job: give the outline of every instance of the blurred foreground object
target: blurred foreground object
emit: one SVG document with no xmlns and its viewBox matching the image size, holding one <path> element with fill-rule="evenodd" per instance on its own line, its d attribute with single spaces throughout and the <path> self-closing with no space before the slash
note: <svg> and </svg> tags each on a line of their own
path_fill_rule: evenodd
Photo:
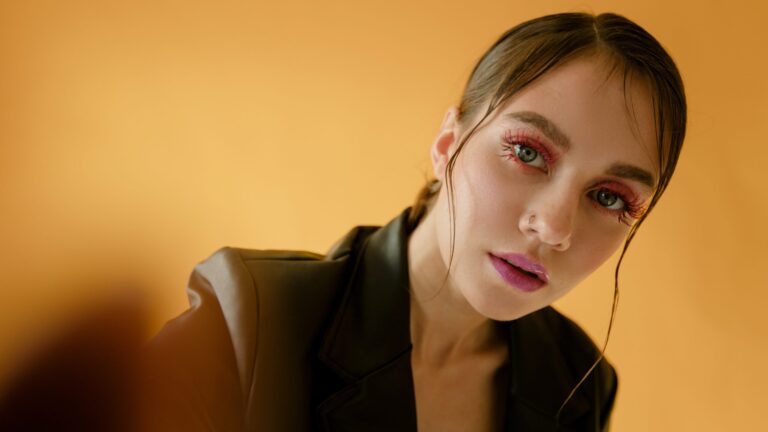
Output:
<svg viewBox="0 0 768 432">
<path fill-rule="evenodd" d="M 0 391 L 0 431 L 125 431 L 136 430 L 140 384 L 140 351 L 146 331 L 146 310 L 142 301 L 137 296 L 121 296 L 87 312 L 57 332 L 54 337 L 41 345 L 16 372 Z"/>
</svg>

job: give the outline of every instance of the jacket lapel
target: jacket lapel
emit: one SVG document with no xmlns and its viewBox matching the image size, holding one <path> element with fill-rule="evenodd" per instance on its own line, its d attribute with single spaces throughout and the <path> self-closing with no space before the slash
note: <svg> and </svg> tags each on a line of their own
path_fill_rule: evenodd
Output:
<svg viewBox="0 0 768 432">
<path fill-rule="evenodd" d="M 570 423 L 579 418 L 589 409 L 589 404 L 581 391 L 577 391 L 563 409 L 558 423 L 556 417 L 561 405 L 581 377 L 575 374 L 586 371 L 572 371 L 556 328 L 552 328 L 552 323 L 559 320 L 550 318 L 557 313 L 550 306 L 508 323 L 509 335 L 510 379 L 507 426 L 508 431 L 530 430 L 553 431 L 567 431 Z"/>
<path fill-rule="evenodd" d="M 321 426 L 328 431 L 416 431 L 416 417 L 410 357 L 411 347 L 409 321 L 409 292 L 407 250 L 407 222 L 408 208 L 400 216 L 381 229 L 370 227 L 363 228 L 372 232 L 364 241 L 355 259 L 356 263 L 345 294 L 323 341 L 320 352 L 320 360 L 346 384 L 319 405 L 318 413 Z"/>
</svg>

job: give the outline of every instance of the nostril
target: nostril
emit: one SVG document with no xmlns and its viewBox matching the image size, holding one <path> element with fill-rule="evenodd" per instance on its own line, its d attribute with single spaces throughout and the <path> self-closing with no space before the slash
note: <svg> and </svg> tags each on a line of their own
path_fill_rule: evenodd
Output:
<svg viewBox="0 0 768 432">
<path fill-rule="evenodd" d="M 556 250 L 559 251 L 563 251 L 567 250 L 570 246 L 570 236 L 569 236 L 563 240 L 552 247 Z"/>
<path fill-rule="evenodd" d="M 565 214 L 544 214 L 532 212 L 520 218 L 520 230 L 524 233 L 530 236 L 536 236 L 539 241 L 548 245 L 552 248 L 559 251 L 569 249 L 570 243 L 571 231 L 572 227 Z"/>
</svg>

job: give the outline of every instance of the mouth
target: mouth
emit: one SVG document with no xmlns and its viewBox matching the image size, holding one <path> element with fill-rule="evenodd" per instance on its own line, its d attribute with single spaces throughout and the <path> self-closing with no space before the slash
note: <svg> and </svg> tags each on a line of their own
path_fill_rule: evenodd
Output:
<svg viewBox="0 0 768 432">
<path fill-rule="evenodd" d="M 516 269 L 530 276 L 535 278 L 540 279 L 540 278 L 536 273 L 532 272 L 530 272 L 518 266 L 517 266 L 513 263 L 506 260 L 505 260 L 508 264 L 512 266 Z"/>
<path fill-rule="evenodd" d="M 548 281 L 548 276 L 544 267 L 539 264 L 533 262 L 521 255 L 511 255 L 505 254 L 503 257 L 492 254 L 488 254 L 494 268 L 504 281 L 515 288 L 524 292 L 531 292 L 536 291 L 544 286 Z"/>
</svg>

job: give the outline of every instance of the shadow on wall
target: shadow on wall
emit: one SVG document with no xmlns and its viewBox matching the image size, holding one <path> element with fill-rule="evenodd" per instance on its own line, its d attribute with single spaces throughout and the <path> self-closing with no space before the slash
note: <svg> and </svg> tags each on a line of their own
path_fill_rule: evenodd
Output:
<svg viewBox="0 0 768 432">
<path fill-rule="evenodd" d="M 141 393 L 140 352 L 146 334 L 147 318 L 145 304 L 134 295 L 112 300 L 80 316 L 39 347 L 5 385 L 0 394 L 0 430 L 7 431 L 36 430 L 77 431 L 114 431 L 118 432 L 138 430 L 139 397 Z"/>
</svg>

